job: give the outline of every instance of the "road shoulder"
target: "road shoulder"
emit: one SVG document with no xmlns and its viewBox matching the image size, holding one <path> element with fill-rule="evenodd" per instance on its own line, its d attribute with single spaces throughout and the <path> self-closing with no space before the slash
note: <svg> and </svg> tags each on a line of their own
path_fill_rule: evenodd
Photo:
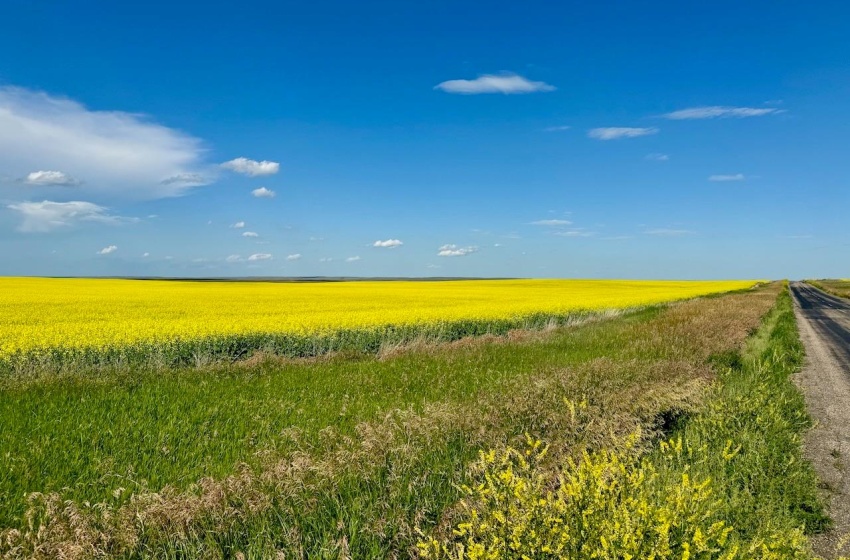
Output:
<svg viewBox="0 0 850 560">
<path fill-rule="evenodd" d="M 808 410 L 816 425 L 806 434 L 804 445 L 805 456 L 814 466 L 820 478 L 822 488 L 834 526 L 830 531 L 811 538 L 815 552 L 825 558 L 837 558 L 842 538 L 850 534 L 850 478 L 848 471 L 850 464 L 850 375 L 841 367 L 828 345 L 818 333 L 816 326 L 801 309 L 799 300 L 795 292 L 794 303 L 800 336 L 806 351 L 806 358 L 803 369 L 794 377 L 804 394 Z M 839 551 L 848 554 L 848 546 Z"/>
</svg>

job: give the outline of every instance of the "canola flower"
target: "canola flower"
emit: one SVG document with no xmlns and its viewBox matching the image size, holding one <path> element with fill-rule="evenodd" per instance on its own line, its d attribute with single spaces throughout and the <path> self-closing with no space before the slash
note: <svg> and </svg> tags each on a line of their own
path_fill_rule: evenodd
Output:
<svg viewBox="0 0 850 560">
<path fill-rule="evenodd" d="M 141 353 L 159 345 L 170 348 L 195 348 L 200 341 L 217 341 L 216 353 L 234 354 L 265 347 L 291 355 L 310 355 L 341 347 L 367 347 L 400 332 L 409 337 L 417 332 L 440 333 L 448 328 L 450 338 L 521 327 L 531 318 L 564 317 L 577 313 L 637 307 L 752 287 L 755 281 L 510 280 L 298 283 L 161 281 L 108 279 L 9 278 L 0 278 L 0 360 L 41 353 L 73 351 L 95 352 L 136 347 Z"/>
</svg>

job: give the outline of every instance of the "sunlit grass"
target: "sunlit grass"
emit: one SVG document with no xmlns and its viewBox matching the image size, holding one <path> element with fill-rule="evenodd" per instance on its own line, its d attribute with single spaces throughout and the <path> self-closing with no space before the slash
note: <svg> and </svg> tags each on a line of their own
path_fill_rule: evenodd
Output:
<svg viewBox="0 0 850 560">
<path fill-rule="evenodd" d="M 77 557 L 98 556 L 177 558 L 290 556 L 379 558 L 408 556 L 425 534 L 440 537 L 461 519 L 461 486 L 475 483 L 474 462 L 479 450 L 521 446 L 526 432 L 550 443 L 547 469 L 583 453 L 622 450 L 621 439 L 640 432 L 634 451 L 649 450 L 653 436 L 664 434 L 706 408 L 710 379 L 741 361 L 735 354 L 776 299 L 776 287 L 635 312 L 575 327 L 395 350 L 376 357 L 363 354 L 294 362 L 271 357 L 254 363 L 168 370 L 120 367 L 27 379 L 4 379 L 0 385 L 0 497 L 2 523 L 0 553 L 19 547 L 11 557 Z M 752 454 L 757 465 L 783 466 L 771 455 Z M 755 521 L 773 522 L 772 517 L 741 513 Z M 722 452 L 727 442 L 709 434 Z M 786 504 L 800 503 L 792 492 Z M 778 483 L 780 471 L 767 470 Z M 793 436 L 800 427 L 786 424 Z"/>
<path fill-rule="evenodd" d="M 810 425 L 802 397 L 789 378 L 802 362 L 803 350 L 797 335 L 790 296 L 783 291 L 778 304 L 739 357 L 735 351 L 725 356 L 729 364 L 704 405 L 647 453 L 635 448 L 639 432 L 621 440 L 619 445 L 560 461 L 555 470 L 542 464 L 548 448 L 530 437 L 526 446 L 481 452 L 473 481 L 464 486 L 463 514 L 452 531 L 420 540 L 418 547 L 423 557 L 452 559 L 591 558 L 609 559 L 634 558 L 812 559 L 805 533 L 819 532 L 829 525 L 816 491 L 816 478 L 810 465 L 802 459 L 800 436 Z M 567 403 L 571 413 L 587 404 L 583 401 L 577 404 Z"/>
<path fill-rule="evenodd" d="M 821 280 L 809 280 L 808 282 L 825 291 L 841 297 L 850 298 L 850 279 L 823 279 Z"/>
</svg>

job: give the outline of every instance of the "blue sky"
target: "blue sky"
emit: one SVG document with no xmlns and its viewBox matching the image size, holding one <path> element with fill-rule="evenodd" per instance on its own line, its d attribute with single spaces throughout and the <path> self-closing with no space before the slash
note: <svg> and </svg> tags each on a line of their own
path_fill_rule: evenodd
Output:
<svg viewBox="0 0 850 560">
<path fill-rule="evenodd" d="M 850 135 L 850 8 L 842 2 L 630 2 L 255 2 L 125 2 L 6 0 L 0 13 L 0 163 L 0 275 L 302 276 L 306 275 L 696 278 L 850 276 L 850 246 L 847 139 Z"/>
</svg>

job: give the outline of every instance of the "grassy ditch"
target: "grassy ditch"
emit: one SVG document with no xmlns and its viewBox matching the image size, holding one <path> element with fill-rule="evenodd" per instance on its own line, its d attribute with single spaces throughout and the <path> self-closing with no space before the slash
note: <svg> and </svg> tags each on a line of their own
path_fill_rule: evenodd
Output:
<svg viewBox="0 0 850 560">
<path fill-rule="evenodd" d="M 790 295 L 783 290 L 775 306 L 741 353 L 731 352 L 714 357 L 724 368 L 704 404 L 672 430 L 671 434 L 646 453 L 635 453 L 639 432 L 615 446 L 565 461 L 553 470 L 542 467 L 546 451 L 539 441 L 530 440 L 528 447 L 481 454 L 474 482 L 465 488 L 464 513 L 452 533 L 433 534 L 419 543 L 421 555 L 431 558 L 772 558 L 811 558 L 805 534 L 824 530 L 829 524 L 817 495 L 815 473 L 801 455 L 801 434 L 810 426 L 802 396 L 789 378 L 801 365 L 803 350 L 797 334 Z"/>
<path fill-rule="evenodd" d="M 807 280 L 806 282 L 828 293 L 841 297 L 850 298 L 850 279 L 823 279 L 821 280 Z"/>
<path fill-rule="evenodd" d="M 548 453 L 537 462 L 546 481 L 565 464 L 614 452 L 621 465 L 634 460 L 655 460 L 652 441 L 674 429 L 687 442 L 711 439 L 711 450 L 746 458 L 763 470 L 732 469 L 740 494 L 729 495 L 746 506 L 778 491 L 796 454 L 794 439 L 806 421 L 804 413 L 779 430 L 766 451 L 745 438 L 726 449 L 728 432 L 756 432 L 789 411 L 761 412 L 762 401 L 742 401 L 736 423 L 719 433 L 710 433 L 711 423 L 688 437 L 701 416 L 720 424 L 728 411 L 716 406 L 724 387 L 732 387 L 731 377 L 747 370 L 751 355 L 768 356 L 746 341 L 775 302 L 781 286 L 775 285 L 749 292 L 690 301 L 582 326 L 389 352 L 383 357 L 332 358 L 301 362 L 264 361 L 257 364 L 171 371 L 143 370 L 37 379 L 2 385 L 0 452 L 0 556 L 7 558 L 233 558 L 387 558 L 422 554 L 417 544 L 447 538 L 468 513 L 461 503 L 464 485 L 475 488 L 481 471 L 473 466 L 480 449 L 520 448 L 528 433 L 548 442 Z M 807 512 L 809 528 L 820 518 L 816 504 L 783 489 L 785 503 L 790 521 L 776 530 L 799 527 Z M 736 541 L 745 543 L 765 527 L 758 519 L 748 520 L 758 528 L 747 533 L 742 520 L 730 517 Z M 658 479 L 674 477 L 676 462 L 658 459 Z M 679 461 L 706 462 L 707 473 L 718 466 L 697 454 Z M 702 484 L 700 467 L 694 464 L 694 482 Z M 766 524 L 774 523 L 773 509 L 767 509 Z M 781 379 L 762 375 L 771 387 Z"/>
</svg>

